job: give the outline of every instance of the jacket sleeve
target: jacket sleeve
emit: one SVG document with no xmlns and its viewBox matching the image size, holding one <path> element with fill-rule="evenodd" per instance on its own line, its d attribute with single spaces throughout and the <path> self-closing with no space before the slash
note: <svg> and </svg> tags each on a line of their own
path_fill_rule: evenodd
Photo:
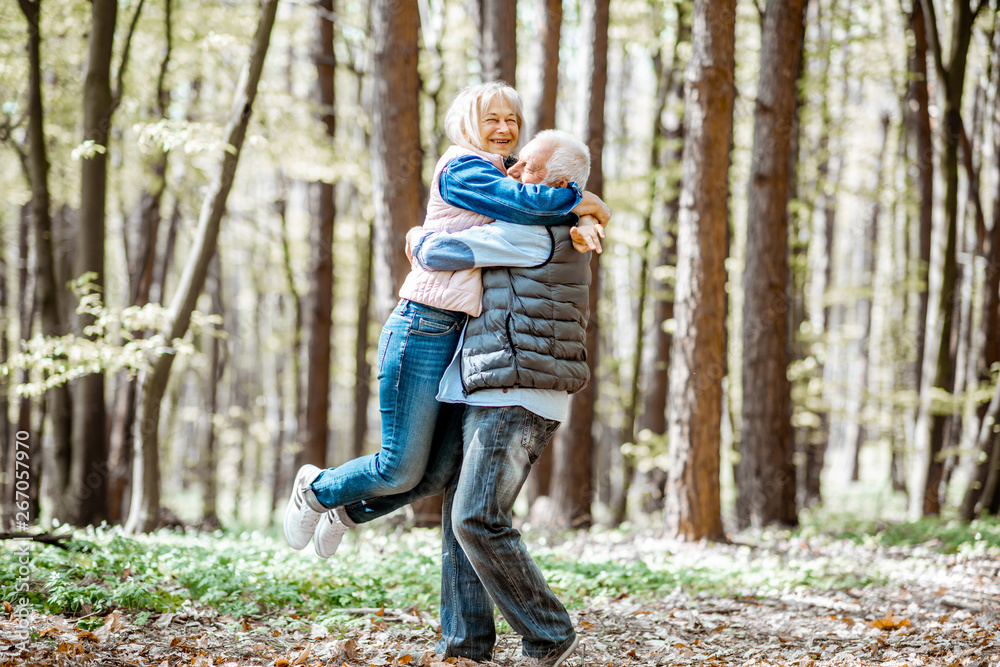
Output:
<svg viewBox="0 0 1000 667">
<path fill-rule="evenodd" d="M 451 271 L 475 268 L 500 267 L 533 267 L 543 263 L 549 259 L 553 247 L 551 234 L 544 227 L 519 225 L 502 222 L 498 222 L 452 233 L 424 230 L 423 235 L 411 249 L 413 258 L 427 271 Z"/>
<path fill-rule="evenodd" d="M 539 225 L 548 226 L 577 224 L 579 217 L 570 211 L 582 200 L 582 192 L 575 182 L 566 188 L 557 188 L 541 185 L 523 184 L 512 178 L 505 176 L 486 160 L 473 155 L 465 155 L 451 161 L 444 168 L 439 179 L 439 186 L 442 197 L 449 204 L 499 220 L 524 225 Z"/>
</svg>

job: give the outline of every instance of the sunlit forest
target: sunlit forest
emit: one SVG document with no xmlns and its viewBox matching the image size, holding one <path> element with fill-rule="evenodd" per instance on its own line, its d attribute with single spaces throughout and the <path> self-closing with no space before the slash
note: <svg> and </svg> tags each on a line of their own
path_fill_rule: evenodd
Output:
<svg viewBox="0 0 1000 667">
<path fill-rule="evenodd" d="M 0 4 L 0 564 L 0 665 L 270 666 L 471 665 L 995 666 L 1000 611 L 1000 117 L 1000 0 L 3 0 Z M 586 352 L 591 381 L 569 398 L 568 412 L 514 500 L 514 536 L 567 613 L 578 638 L 559 657 L 525 655 L 510 617 L 501 607 L 491 661 L 444 655 L 448 533 L 439 495 L 337 536 L 337 555 L 294 552 L 287 526 L 302 469 L 335 467 L 380 449 L 379 336 L 411 268 L 405 238 L 428 214 L 438 159 L 451 147 L 444 116 L 461 89 L 499 79 L 517 88 L 524 108 L 519 148 L 542 129 L 569 131 L 590 149 L 588 190 L 611 208 L 602 253 L 591 253 Z"/>
<path fill-rule="evenodd" d="M 526 501 L 546 508 L 536 520 L 571 527 L 652 520 L 674 535 L 695 539 L 749 526 L 797 524 L 799 511 L 823 502 L 829 488 L 876 491 L 914 518 L 945 513 L 968 520 L 1000 509 L 997 410 L 1000 122 L 998 9 L 989 2 L 879 2 L 860 0 L 725 4 L 715 15 L 687 1 L 544 2 L 185 2 L 181 0 L 21 0 L 2 4 L 0 50 L 2 405 L 5 523 L 88 525 L 107 521 L 145 532 L 163 523 L 267 527 L 280 509 L 295 470 L 303 461 L 332 466 L 379 447 L 377 393 L 372 368 L 376 340 L 407 268 L 403 235 L 422 220 L 431 170 L 446 147 L 442 116 L 461 86 L 503 79 L 522 92 L 526 137 L 551 126 L 575 133 L 590 146 L 594 165 L 588 185 L 614 211 L 594 282 L 589 347 L 593 377 L 526 486 Z M 433 503 L 415 516 L 433 521 Z"/>
</svg>

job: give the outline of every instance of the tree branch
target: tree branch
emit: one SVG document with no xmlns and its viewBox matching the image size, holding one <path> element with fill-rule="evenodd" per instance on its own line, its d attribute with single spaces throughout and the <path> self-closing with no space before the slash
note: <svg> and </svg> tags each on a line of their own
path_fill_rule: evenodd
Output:
<svg viewBox="0 0 1000 667">
<path fill-rule="evenodd" d="M 129 61 L 132 38 L 135 32 L 136 26 L 141 13 L 144 6 L 145 0 L 139 0 L 137 7 L 130 24 L 126 39 L 121 62 L 118 71 L 116 79 L 116 87 L 112 96 L 112 101 L 108 113 L 109 119 L 120 104 L 123 92 L 123 78 Z"/>
<path fill-rule="evenodd" d="M 920 0 L 923 5 L 924 11 L 926 15 L 925 27 L 931 46 L 935 64 L 935 68 L 942 85 L 947 89 L 948 83 L 948 73 L 944 63 L 941 44 L 940 43 L 937 18 L 933 0 Z"/>
</svg>

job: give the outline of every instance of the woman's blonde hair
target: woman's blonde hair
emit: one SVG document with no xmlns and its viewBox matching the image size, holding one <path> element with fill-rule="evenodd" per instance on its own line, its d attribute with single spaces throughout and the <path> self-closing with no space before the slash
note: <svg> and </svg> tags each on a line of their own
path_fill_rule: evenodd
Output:
<svg viewBox="0 0 1000 667">
<path fill-rule="evenodd" d="M 492 102 L 498 98 L 504 98 L 514 110 L 519 130 L 524 126 L 521 98 L 515 89 L 502 81 L 494 81 L 466 87 L 459 92 L 447 111 L 444 123 L 446 135 L 454 144 L 467 148 L 480 151 L 485 150 L 479 129 L 481 120 Z"/>
</svg>

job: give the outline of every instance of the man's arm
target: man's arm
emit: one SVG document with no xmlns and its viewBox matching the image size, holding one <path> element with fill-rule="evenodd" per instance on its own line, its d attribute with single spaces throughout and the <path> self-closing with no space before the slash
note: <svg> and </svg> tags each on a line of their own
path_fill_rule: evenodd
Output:
<svg viewBox="0 0 1000 667">
<path fill-rule="evenodd" d="M 407 243 L 413 258 L 424 269 L 434 271 L 445 271 L 502 266 L 517 267 L 531 267 L 547 262 L 552 250 L 552 239 L 545 227 L 520 225 L 502 222 L 475 227 L 459 232 L 448 233 L 427 230 L 417 226 L 407 233 Z"/>
</svg>

